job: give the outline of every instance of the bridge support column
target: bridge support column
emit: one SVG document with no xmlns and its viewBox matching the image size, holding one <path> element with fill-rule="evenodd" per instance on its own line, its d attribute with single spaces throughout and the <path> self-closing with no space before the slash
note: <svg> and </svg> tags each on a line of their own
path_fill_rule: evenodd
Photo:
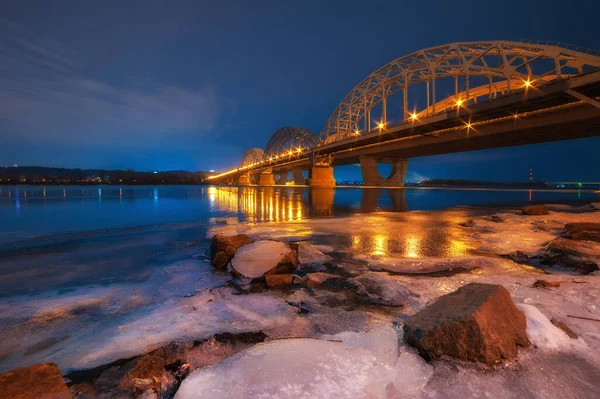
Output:
<svg viewBox="0 0 600 399">
<path fill-rule="evenodd" d="M 303 174 L 303 170 L 297 167 L 292 169 L 292 172 L 295 186 L 296 185 L 306 185 L 306 179 Z"/>
<path fill-rule="evenodd" d="M 380 159 L 373 157 L 363 157 L 365 156 L 359 158 L 364 184 L 367 186 L 376 186 L 381 185 L 399 187 L 403 187 L 405 182 L 408 166 L 408 159 Z M 387 178 L 382 178 L 379 173 L 377 166 L 379 162 L 392 163 L 392 170 L 390 176 Z"/>
<path fill-rule="evenodd" d="M 335 187 L 335 181 L 333 171 L 333 167 L 325 165 L 316 165 L 311 168 L 311 177 L 308 179 L 309 181 L 308 185 L 315 187 Z"/>
<path fill-rule="evenodd" d="M 279 177 L 275 182 L 276 185 L 285 185 L 287 182 L 288 175 L 288 171 L 280 171 L 279 173 Z"/>
<path fill-rule="evenodd" d="M 238 183 L 240 185 L 250 185 L 251 183 L 250 178 L 250 174 L 248 173 L 246 173 L 239 176 Z"/>
<path fill-rule="evenodd" d="M 259 186 L 273 186 L 275 183 L 273 173 L 267 172 L 263 172 L 260 174 L 259 181 Z"/>
</svg>

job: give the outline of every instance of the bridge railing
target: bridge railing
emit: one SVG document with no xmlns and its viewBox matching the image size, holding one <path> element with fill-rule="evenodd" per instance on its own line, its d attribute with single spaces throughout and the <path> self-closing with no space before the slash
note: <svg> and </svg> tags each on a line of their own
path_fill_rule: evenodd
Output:
<svg viewBox="0 0 600 399">
<path fill-rule="evenodd" d="M 564 42 L 560 41 L 547 41 L 532 39 L 521 39 L 520 42 L 530 44 L 539 45 L 554 46 L 563 48 L 568 50 L 596 56 L 600 56 L 600 50 L 593 49 Z"/>
</svg>

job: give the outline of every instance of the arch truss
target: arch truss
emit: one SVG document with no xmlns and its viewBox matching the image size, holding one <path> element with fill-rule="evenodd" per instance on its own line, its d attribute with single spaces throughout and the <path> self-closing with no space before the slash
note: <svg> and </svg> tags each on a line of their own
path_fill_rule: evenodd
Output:
<svg viewBox="0 0 600 399">
<path fill-rule="evenodd" d="M 242 158 L 240 165 L 240 167 L 248 167 L 253 166 L 259 163 L 265 159 L 265 155 L 264 151 L 260 148 L 251 148 L 246 150 Z"/>
<path fill-rule="evenodd" d="M 270 139 L 265 149 L 264 153 L 267 160 L 272 160 L 279 157 L 303 154 L 315 148 L 319 140 L 317 135 L 308 129 L 292 127 L 284 127 L 277 130 Z"/>
<path fill-rule="evenodd" d="M 565 78 L 600 68 L 600 53 L 560 43 L 490 41 L 486 42 L 476 42 L 456 43 L 420 50 L 391 62 L 374 72 L 352 89 L 333 112 L 320 134 L 321 144 L 345 140 L 378 129 L 383 129 L 390 124 L 414 121 L 474 102 L 490 100 L 515 91 L 532 89 L 553 80 Z M 397 107 L 388 109 L 390 97 L 396 94 Z M 371 112 L 375 107 L 381 113 L 371 120 Z M 420 84 L 422 88 L 410 89 Z"/>
</svg>

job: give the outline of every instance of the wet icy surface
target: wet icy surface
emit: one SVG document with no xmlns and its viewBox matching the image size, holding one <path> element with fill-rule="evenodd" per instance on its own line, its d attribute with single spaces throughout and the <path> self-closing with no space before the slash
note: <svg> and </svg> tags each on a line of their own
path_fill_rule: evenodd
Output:
<svg viewBox="0 0 600 399">
<path fill-rule="evenodd" d="M 600 319 L 600 274 L 581 275 L 564 267 L 538 267 L 499 256 L 520 252 L 532 257 L 542 254 L 546 245 L 560 235 L 566 222 L 600 222 L 600 212 L 562 206 L 543 216 L 523 216 L 509 209 L 500 212 L 465 209 L 429 212 L 375 213 L 339 218 L 299 220 L 288 222 L 241 223 L 234 218 L 212 220 L 211 226 L 183 225 L 53 238 L 39 247 L 4 248 L 0 266 L 5 278 L 0 284 L 0 371 L 43 361 L 54 361 L 64 370 L 88 368 L 141 354 L 170 341 L 198 341 L 220 332 L 264 331 L 268 340 L 211 367 L 199 369 L 185 380 L 176 397 L 300 397 L 439 398 L 484 397 L 595 398 L 600 394 L 600 323 L 570 316 Z M 402 341 L 402 320 L 442 296 L 472 281 L 505 285 L 528 319 L 528 334 L 535 348 L 521 350 L 517 360 L 492 369 L 447 359 L 426 363 Z M 232 234 L 245 233 L 256 239 L 300 240 L 299 254 L 302 265 L 325 264 L 324 270 L 339 277 L 321 286 L 240 294 L 228 285 L 231 275 L 214 271 L 207 261 L 208 238 L 217 233 Z M 575 341 L 551 324 L 549 318 L 566 323 L 580 337 Z M 564 282 L 559 287 L 535 288 L 531 285 L 539 279 Z M 596 244 L 587 243 L 591 259 L 598 256 Z"/>
</svg>

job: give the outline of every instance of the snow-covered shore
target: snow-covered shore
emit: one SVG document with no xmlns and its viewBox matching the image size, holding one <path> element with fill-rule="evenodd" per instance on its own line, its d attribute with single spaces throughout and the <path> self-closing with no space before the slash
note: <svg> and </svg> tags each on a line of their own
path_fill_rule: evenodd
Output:
<svg viewBox="0 0 600 399">
<path fill-rule="evenodd" d="M 200 361 L 190 362 L 191 372 L 183 381 L 176 398 L 262 397 L 287 398 L 310 397 L 335 398 L 444 397 L 597 397 L 600 391 L 600 323 L 589 319 L 600 319 L 600 275 L 597 271 L 586 275 L 566 265 L 546 263 L 550 243 L 562 235 L 566 223 L 600 223 L 600 213 L 590 207 L 574 211 L 568 207 L 557 207 L 549 215 L 529 216 L 510 211 L 490 215 L 462 209 L 435 212 L 379 213 L 332 219 L 312 219 L 290 222 L 243 224 L 233 220 L 217 221 L 206 233 L 207 239 L 216 234 L 246 234 L 253 238 L 306 243 L 314 252 L 304 254 L 305 274 L 320 264 L 320 271 L 336 277 L 312 286 L 301 280 L 281 289 L 270 289 L 213 269 L 200 254 L 208 249 L 206 242 L 200 245 L 193 256 L 156 269 L 148 278 L 136 282 L 86 286 L 68 290 L 49 290 L 34 296 L 21 295 L 0 298 L 0 371 L 46 361 L 56 362 L 63 371 L 89 369 L 150 352 L 171 342 L 202 342 L 218 334 L 264 333 L 264 339 L 237 352 L 227 352 L 209 367 Z M 402 327 L 407 317 L 431 304 L 438 298 L 472 282 L 504 285 L 527 318 L 527 334 L 534 347 L 520 350 L 518 359 L 493 367 L 446 358 L 426 362 L 404 341 Z M 600 243 L 581 240 L 581 252 L 589 262 L 600 261 Z M 118 393 L 117 387 L 96 387 L 93 380 L 87 382 L 99 396 L 112 397 Z M 579 337 L 574 340 L 550 323 L 550 318 L 568 325 Z M 536 279 L 563 283 L 555 287 L 533 287 Z"/>
</svg>

